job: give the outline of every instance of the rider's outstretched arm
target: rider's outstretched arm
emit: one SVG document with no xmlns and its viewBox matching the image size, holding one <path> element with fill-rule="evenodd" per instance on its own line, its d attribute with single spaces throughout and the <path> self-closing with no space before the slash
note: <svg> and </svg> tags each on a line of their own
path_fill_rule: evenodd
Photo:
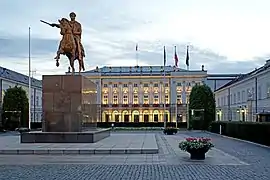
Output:
<svg viewBox="0 0 270 180">
<path fill-rule="evenodd" d="M 60 28 L 60 24 L 56 24 L 54 23 L 50 25 L 53 27 L 55 27 Z"/>
</svg>

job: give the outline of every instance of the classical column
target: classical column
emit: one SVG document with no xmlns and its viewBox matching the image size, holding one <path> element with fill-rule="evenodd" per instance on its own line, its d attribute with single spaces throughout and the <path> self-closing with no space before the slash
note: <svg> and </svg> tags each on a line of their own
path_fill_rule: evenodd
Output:
<svg viewBox="0 0 270 180">
<path fill-rule="evenodd" d="M 109 85 L 108 91 L 109 89 L 108 97 L 109 95 L 108 100 L 108 104 L 113 104 L 113 86 L 114 85 L 110 84 Z"/>
<path fill-rule="evenodd" d="M 123 99 L 120 100 L 121 97 L 122 99 L 123 95 L 123 84 L 119 84 L 119 89 L 118 87 L 119 91 L 119 94 L 118 92 L 119 96 L 118 98 L 119 100 L 118 104 L 123 104 Z"/>
<path fill-rule="evenodd" d="M 129 82 L 128 87 L 128 104 L 131 104 L 133 97 L 133 91 L 132 84 L 133 83 Z"/>
<path fill-rule="evenodd" d="M 139 104 L 143 104 L 143 100 L 144 96 L 143 98 L 144 95 L 143 84 L 139 84 L 139 98 L 138 96 L 139 100 Z"/>
</svg>

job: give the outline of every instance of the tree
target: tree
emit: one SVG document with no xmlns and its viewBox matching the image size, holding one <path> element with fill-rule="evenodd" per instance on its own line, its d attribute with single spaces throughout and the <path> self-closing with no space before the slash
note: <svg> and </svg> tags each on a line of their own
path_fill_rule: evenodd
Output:
<svg viewBox="0 0 270 180">
<path fill-rule="evenodd" d="M 190 123 L 191 127 L 198 129 L 205 130 L 209 128 L 211 122 L 215 120 L 215 100 L 214 95 L 210 87 L 206 85 L 197 85 L 192 88 L 192 90 L 190 96 L 190 102 L 189 106 L 190 112 L 193 112 L 193 115 L 190 116 Z M 200 116 L 200 119 L 196 118 L 196 117 Z"/>
<path fill-rule="evenodd" d="M 3 110 L 2 116 L 3 124 L 4 128 L 11 129 L 18 128 L 18 126 L 23 127 L 28 127 L 29 118 L 28 111 L 29 106 L 28 99 L 26 93 L 22 88 L 22 87 L 15 86 L 15 87 L 7 89 L 4 96 L 3 102 L 3 106 L 2 110 Z"/>
</svg>

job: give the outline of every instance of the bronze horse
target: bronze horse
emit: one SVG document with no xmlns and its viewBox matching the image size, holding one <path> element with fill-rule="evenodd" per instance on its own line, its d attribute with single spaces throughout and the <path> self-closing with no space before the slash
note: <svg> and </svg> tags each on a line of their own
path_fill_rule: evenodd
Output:
<svg viewBox="0 0 270 180">
<path fill-rule="evenodd" d="M 65 18 L 60 19 L 62 20 L 58 20 L 60 24 L 59 23 L 60 31 L 61 36 L 62 34 L 62 39 L 60 42 L 59 48 L 57 52 L 57 56 L 55 57 L 56 61 L 56 65 L 58 68 L 59 64 L 60 55 L 65 55 L 68 57 L 72 71 L 72 74 L 74 74 L 75 70 L 74 65 L 74 61 L 77 59 L 79 62 L 79 72 L 80 74 L 81 70 L 85 71 L 83 57 L 80 58 L 79 54 L 78 49 L 79 44 L 76 43 L 74 36 L 72 33 L 72 28 L 69 23 L 69 20 Z"/>
</svg>

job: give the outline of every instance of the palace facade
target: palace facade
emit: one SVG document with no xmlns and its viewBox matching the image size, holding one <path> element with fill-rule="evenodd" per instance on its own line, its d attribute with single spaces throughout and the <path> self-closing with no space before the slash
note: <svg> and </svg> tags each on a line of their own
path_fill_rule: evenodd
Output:
<svg viewBox="0 0 270 180">
<path fill-rule="evenodd" d="M 100 109 L 98 122 L 164 122 L 164 118 L 166 118 L 167 122 L 176 122 L 176 118 L 180 122 L 186 122 L 187 106 L 189 101 L 189 97 L 192 87 L 197 84 L 204 84 L 207 80 L 207 71 L 201 70 L 189 71 L 182 69 L 169 66 L 165 66 L 165 77 L 164 74 L 164 66 L 138 66 L 136 67 L 106 67 L 98 68 L 82 73 L 85 76 L 97 84 L 97 91 L 98 95 L 97 102 L 100 106 Z"/>
</svg>

